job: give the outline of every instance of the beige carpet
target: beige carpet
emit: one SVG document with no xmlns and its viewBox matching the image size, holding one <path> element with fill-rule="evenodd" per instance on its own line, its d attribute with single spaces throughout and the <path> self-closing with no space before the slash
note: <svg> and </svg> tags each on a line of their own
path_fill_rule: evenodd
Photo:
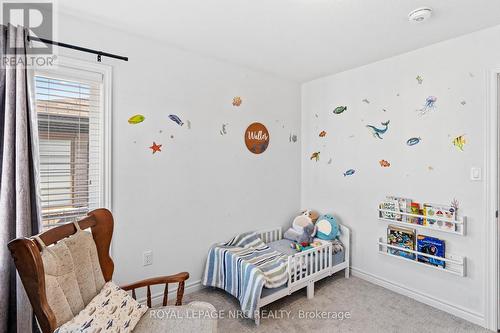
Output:
<svg viewBox="0 0 500 333">
<path fill-rule="evenodd" d="M 201 300 L 212 303 L 218 310 L 222 310 L 225 318 L 218 321 L 219 332 L 243 333 L 248 332 L 391 332 L 405 333 L 410 332 L 491 332 L 476 325 L 416 301 L 355 277 L 344 279 L 342 271 L 332 277 L 324 279 L 316 284 L 316 291 L 314 299 L 308 300 L 304 289 L 264 307 L 270 314 L 282 310 L 290 311 L 290 319 L 285 314 L 283 319 L 262 318 L 260 326 L 256 326 L 252 320 L 228 318 L 229 312 L 240 309 L 237 299 L 218 289 L 208 288 L 185 296 L 185 301 Z M 317 310 L 329 312 L 350 311 L 351 319 L 338 320 L 334 319 L 298 319 L 300 310 L 313 312 Z"/>
</svg>

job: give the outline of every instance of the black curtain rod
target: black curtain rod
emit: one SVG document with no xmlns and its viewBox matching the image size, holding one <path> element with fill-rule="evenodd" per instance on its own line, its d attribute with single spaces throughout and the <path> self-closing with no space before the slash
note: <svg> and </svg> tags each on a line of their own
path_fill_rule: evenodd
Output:
<svg viewBox="0 0 500 333">
<path fill-rule="evenodd" d="M 101 57 L 103 56 L 107 57 L 121 60 L 126 61 L 128 61 L 128 57 L 113 54 L 100 51 L 82 47 L 78 46 L 50 40 L 43 38 L 36 37 L 27 35 L 29 36 L 27 36 L 28 41 L 37 41 L 58 46 L 71 49 L 89 53 L 96 54 L 97 56 L 97 61 L 101 63 Z"/>
</svg>

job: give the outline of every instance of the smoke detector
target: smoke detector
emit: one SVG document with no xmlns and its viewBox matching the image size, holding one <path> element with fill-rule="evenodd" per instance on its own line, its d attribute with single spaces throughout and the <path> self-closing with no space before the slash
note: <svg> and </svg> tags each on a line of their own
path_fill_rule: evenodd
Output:
<svg viewBox="0 0 500 333">
<path fill-rule="evenodd" d="M 408 15 L 408 17 L 409 21 L 413 22 L 420 23 L 430 18 L 432 14 L 432 9 L 428 7 L 424 7 L 413 10 Z"/>
</svg>

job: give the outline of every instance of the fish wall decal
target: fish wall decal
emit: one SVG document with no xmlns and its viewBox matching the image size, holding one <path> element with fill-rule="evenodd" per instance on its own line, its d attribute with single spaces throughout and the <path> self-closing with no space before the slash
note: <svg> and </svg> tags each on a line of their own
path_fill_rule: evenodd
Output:
<svg viewBox="0 0 500 333">
<path fill-rule="evenodd" d="M 140 114 L 136 114 L 128 119 L 128 123 L 131 124 L 138 124 L 144 121 L 145 119 L 145 117 L 144 116 Z"/>
<path fill-rule="evenodd" d="M 340 114 L 347 110 L 347 106 L 339 106 L 337 107 L 333 110 L 334 115 L 335 114 Z"/>
<path fill-rule="evenodd" d="M 465 135 L 461 135 L 455 138 L 454 138 L 452 142 L 455 147 L 461 151 L 464 151 L 464 145 L 466 144 L 466 140 Z"/>
<path fill-rule="evenodd" d="M 409 146 L 413 146 L 419 143 L 422 139 L 419 137 L 415 137 L 408 139 L 406 143 Z"/>
<path fill-rule="evenodd" d="M 168 116 L 170 117 L 169 118 L 176 123 L 181 126 L 184 124 L 182 121 L 177 115 L 172 114 Z"/>
<path fill-rule="evenodd" d="M 383 139 L 382 136 L 383 135 L 387 132 L 390 121 L 389 120 L 385 122 L 380 123 L 385 127 L 381 128 L 378 128 L 372 125 L 366 125 L 367 129 L 368 127 L 372 133 L 373 136 L 379 138 L 379 139 Z"/>
<path fill-rule="evenodd" d="M 390 167 L 391 164 L 387 161 L 382 159 L 382 160 L 379 161 L 380 166 L 383 167 Z"/>
<path fill-rule="evenodd" d="M 343 173 L 344 177 L 353 175 L 355 172 L 355 170 L 354 169 L 350 169 L 348 170 Z"/>
</svg>

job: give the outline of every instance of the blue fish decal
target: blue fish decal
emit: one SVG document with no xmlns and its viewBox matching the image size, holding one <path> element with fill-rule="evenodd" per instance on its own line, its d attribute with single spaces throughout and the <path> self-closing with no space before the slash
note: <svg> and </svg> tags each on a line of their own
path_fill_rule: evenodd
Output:
<svg viewBox="0 0 500 333">
<path fill-rule="evenodd" d="M 345 172 L 344 172 L 343 176 L 344 174 L 344 177 L 353 175 L 355 172 L 355 170 L 354 169 L 350 169 L 348 170 Z"/>
<path fill-rule="evenodd" d="M 417 144 L 421 141 L 421 138 L 419 137 L 414 137 L 409 139 L 408 139 L 406 143 L 409 146 L 413 146 Z"/>
<path fill-rule="evenodd" d="M 381 128 L 378 128 L 372 125 L 366 125 L 366 127 L 370 129 L 374 137 L 376 137 L 380 139 L 384 139 L 381 136 L 387 132 L 390 121 L 389 120 L 385 122 L 380 123 L 385 127 Z"/>
<path fill-rule="evenodd" d="M 171 114 L 170 116 L 169 114 L 169 118 L 176 123 L 181 126 L 184 124 L 180 118 L 176 115 Z"/>
</svg>

